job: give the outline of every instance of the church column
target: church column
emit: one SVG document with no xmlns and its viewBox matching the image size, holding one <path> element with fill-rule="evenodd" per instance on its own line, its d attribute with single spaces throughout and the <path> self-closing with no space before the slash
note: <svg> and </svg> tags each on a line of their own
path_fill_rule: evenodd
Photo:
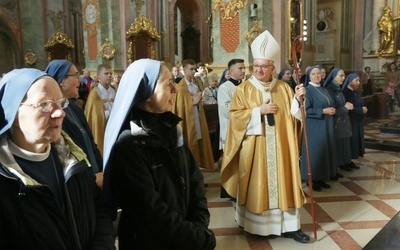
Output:
<svg viewBox="0 0 400 250">
<path fill-rule="evenodd" d="M 51 35 L 53 31 L 51 28 L 51 24 L 49 16 L 45 13 L 51 9 L 45 4 L 42 5 L 41 1 L 37 0 L 30 1 L 20 1 L 19 5 L 20 23 L 19 32 L 15 35 L 18 42 L 18 47 L 21 51 L 17 50 L 13 52 L 20 52 L 20 59 L 15 54 L 16 62 L 21 63 L 25 67 L 27 66 L 23 60 L 23 56 L 31 49 L 37 56 L 37 63 L 32 66 L 43 70 L 47 65 L 47 54 L 44 49 L 43 46 Z M 13 69 L 13 67 L 21 66 L 21 64 L 16 65 L 12 61 L 8 62 L 14 64 L 9 70 Z M 16 18 L 18 15 L 16 12 L 15 14 Z M 44 23 L 46 25 L 39 25 Z M 10 21 L 16 21 L 11 19 Z M 3 16 L 4 18 L 8 16 Z"/>
<path fill-rule="evenodd" d="M 285 29 L 285 25 L 287 22 L 286 18 L 289 18 L 284 10 L 287 10 L 288 8 L 289 3 L 285 3 L 285 1 L 275 0 L 273 2 L 273 11 L 275 14 L 274 19 L 277 20 L 283 20 L 280 22 L 273 22 L 273 31 L 269 33 L 271 33 L 280 45 L 281 46 L 281 55 L 279 59 L 278 59 L 274 62 L 276 69 L 277 72 L 279 73 L 281 69 L 281 62 L 285 63 L 285 61 L 287 61 L 289 51 L 285 50 L 288 52 L 286 54 L 282 53 L 284 51 L 285 51 L 284 45 L 288 40 L 286 39 L 287 35 L 287 30 Z"/>
<path fill-rule="evenodd" d="M 160 40 L 156 43 L 154 44 L 155 48 L 156 56 L 155 54 L 155 59 L 162 59 L 161 57 L 162 53 L 161 48 L 161 44 L 164 40 L 162 32 L 161 34 L 162 28 L 162 15 L 160 14 L 165 14 L 161 12 L 162 8 L 162 4 L 161 1 L 144 1 L 145 3 L 146 12 L 145 16 L 152 21 L 153 25 L 153 26 L 158 32 L 161 36 Z"/>
<path fill-rule="evenodd" d="M 174 65 L 174 61 L 170 61 L 170 52 L 168 48 L 170 47 L 170 43 L 168 37 L 174 34 L 170 34 L 168 29 L 169 25 L 173 25 L 169 23 L 168 22 L 168 15 L 164 14 L 168 12 L 168 2 L 164 1 L 163 0 L 161 4 L 162 6 L 159 10 L 160 19 L 159 34 L 161 35 L 161 39 L 159 43 L 160 53 L 160 60 L 162 60 L 166 62 L 168 67 L 170 68 Z"/>
<path fill-rule="evenodd" d="M 352 64 L 350 52 L 350 45 L 352 40 L 352 36 L 347 35 L 353 33 L 352 27 L 354 27 L 351 20 L 352 16 L 352 10 L 351 5 L 353 4 L 348 1 L 343 1 L 341 7 L 342 18 L 341 25 L 342 28 L 340 30 L 341 34 L 340 35 L 340 62 L 339 67 L 345 70 L 352 70 Z"/>
<path fill-rule="evenodd" d="M 354 39 L 353 44 L 352 52 L 353 69 L 351 70 L 362 70 L 363 68 L 363 62 L 362 58 L 363 54 L 363 47 L 358 45 L 363 44 L 363 33 L 365 25 L 365 20 L 364 11 L 358 11 L 360 10 L 364 10 L 365 8 L 365 1 L 361 1 L 356 3 L 352 1 L 352 10 L 354 14 L 352 21 L 354 24 L 354 36 L 351 37 Z"/>
</svg>

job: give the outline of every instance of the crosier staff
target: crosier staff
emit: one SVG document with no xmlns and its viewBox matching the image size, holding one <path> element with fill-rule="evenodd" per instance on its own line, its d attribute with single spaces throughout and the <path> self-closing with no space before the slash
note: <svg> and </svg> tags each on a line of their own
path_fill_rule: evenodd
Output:
<svg viewBox="0 0 400 250">
<path fill-rule="evenodd" d="M 308 178 L 309 192 L 311 209 L 311 213 L 313 224 L 314 237 L 317 241 L 316 225 L 313 194 L 312 183 L 312 179 L 310 163 L 309 154 L 308 142 L 308 138 L 306 126 L 306 114 L 304 104 L 303 96 L 300 96 L 299 99 L 302 121 L 303 126 L 304 140 L 306 156 L 307 170 Z M 303 41 L 302 37 L 298 35 L 293 41 L 292 46 L 292 57 L 294 65 L 294 75 L 293 77 L 296 83 L 296 85 L 300 85 L 299 68 L 299 63 L 297 57 L 297 53 L 301 52 L 302 47 L 303 45 Z"/>
</svg>

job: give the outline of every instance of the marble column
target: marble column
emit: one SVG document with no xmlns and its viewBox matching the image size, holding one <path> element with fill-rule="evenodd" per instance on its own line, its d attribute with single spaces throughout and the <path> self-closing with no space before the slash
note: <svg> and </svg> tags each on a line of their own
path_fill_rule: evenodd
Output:
<svg viewBox="0 0 400 250">
<path fill-rule="evenodd" d="M 357 11 L 359 8 L 363 10 L 365 9 L 365 2 L 363 1 L 359 1 L 361 2 L 356 4 L 358 5 L 353 5 L 353 6 L 352 10 L 354 14 L 354 19 L 352 20 L 363 20 L 362 22 L 354 21 L 354 34 L 352 42 L 352 52 L 353 50 L 352 57 L 353 65 L 352 70 L 357 70 L 362 71 L 363 69 L 363 62 L 362 58 L 363 54 L 363 47 L 358 45 L 362 43 L 364 38 L 363 37 L 363 32 L 365 28 L 366 18 L 365 11 Z"/>
</svg>

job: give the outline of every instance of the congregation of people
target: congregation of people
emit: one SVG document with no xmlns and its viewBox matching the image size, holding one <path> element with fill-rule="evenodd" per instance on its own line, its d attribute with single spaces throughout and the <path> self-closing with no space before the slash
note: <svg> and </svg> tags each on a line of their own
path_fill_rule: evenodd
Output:
<svg viewBox="0 0 400 250">
<path fill-rule="evenodd" d="M 81 73 L 71 61 L 58 59 L 50 62 L 44 71 L 37 69 L 16 69 L 4 75 L 0 82 L 0 144 L 0 184 L 1 188 L 0 249 L 115 249 L 115 237 L 118 236 L 118 249 L 214 249 L 216 245 L 215 234 L 209 229 L 210 215 L 205 194 L 207 188 L 201 171 L 221 171 L 221 197 L 232 199 L 236 207 L 234 220 L 246 232 L 262 236 L 275 235 L 293 239 L 301 243 L 308 243 L 311 238 L 302 231 L 299 209 L 306 203 L 305 188 L 318 192 L 333 188 L 329 183 L 343 177 L 341 171 L 355 171 L 360 168 L 352 162 L 365 154 L 363 120 L 368 111 L 362 97 L 375 93 L 378 89 L 369 66 L 362 75 L 335 67 L 328 70 L 320 65 L 307 65 L 304 74 L 287 66 L 278 71 L 275 62 L 280 54 L 280 46 L 269 32 L 265 30 L 251 43 L 251 50 L 253 57 L 251 74 L 246 76 L 245 60 L 239 57 L 228 61 L 220 77 L 204 63 L 186 59 L 170 68 L 160 61 L 149 59 L 135 60 L 122 74 L 114 73 L 109 65 L 99 64 L 95 73 L 87 69 Z M 386 90 L 390 111 L 394 110 L 395 102 L 400 106 L 400 73 L 393 62 L 385 76 Z M 212 106 L 218 111 L 216 134 L 210 133 L 207 118 L 207 108 Z"/>
</svg>

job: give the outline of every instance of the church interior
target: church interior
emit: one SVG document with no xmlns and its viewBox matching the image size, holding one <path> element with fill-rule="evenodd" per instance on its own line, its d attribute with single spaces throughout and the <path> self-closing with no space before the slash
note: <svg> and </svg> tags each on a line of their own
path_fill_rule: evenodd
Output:
<svg viewBox="0 0 400 250">
<path fill-rule="evenodd" d="M 400 229 L 400 176 L 400 131 L 399 125 L 400 109 L 396 99 L 393 111 L 388 108 L 385 75 L 393 61 L 400 69 L 400 24 L 396 17 L 400 17 L 400 0 L 269 0 L 162 0 L 156 1 L 128 0 L 1 0 L 0 8 L 0 76 L 16 68 L 35 68 L 44 70 L 52 59 L 67 59 L 73 62 L 81 73 L 86 69 L 95 75 L 97 66 L 104 63 L 112 67 L 114 74 L 122 74 L 129 64 L 140 58 L 150 58 L 163 61 L 169 69 L 180 64 L 185 58 L 204 63 L 209 71 L 220 76 L 230 60 L 236 58 L 244 59 L 247 74 L 252 74 L 253 60 L 250 48 L 251 41 L 265 30 L 269 31 L 281 46 L 280 57 L 275 63 L 277 73 L 284 68 L 293 68 L 297 62 L 303 74 L 310 65 L 320 65 L 328 70 L 338 66 L 348 74 L 354 72 L 361 76 L 365 67 L 370 67 L 376 86 L 374 92 L 362 96 L 369 111 L 365 120 L 366 154 L 354 162 L 361 168 L 350 172 L 341 172 L 345 177 L 331 183 L 332 189 L 314 193 L 315 218 L 312 217 L 309 195 L 306 206 L 301 209 L 302 229 L 312 240 L 304 245 L 289 239 L 255 236 L 244 232 L 235 222 L 233 201 L 219 197 L 220 187 L 219 172 L 203 172 L 207 184 L 206 191 L 211 217 L 210 227 L 217 237 L 217 249 L 398 249 L 400 245 L 397 233 Z M 393 18 L 388 25 L 392 28 L 392 37 L 385 41 L 384 33 L 379 26 L 379 20 L 383 16 L 385 7 L 389 7 Z M 299 35 L 303 44 L 301 50 L 292 53 Z M 304 192 L 310 194 L 308 188 L 304 182 Z"/>
</svg>

